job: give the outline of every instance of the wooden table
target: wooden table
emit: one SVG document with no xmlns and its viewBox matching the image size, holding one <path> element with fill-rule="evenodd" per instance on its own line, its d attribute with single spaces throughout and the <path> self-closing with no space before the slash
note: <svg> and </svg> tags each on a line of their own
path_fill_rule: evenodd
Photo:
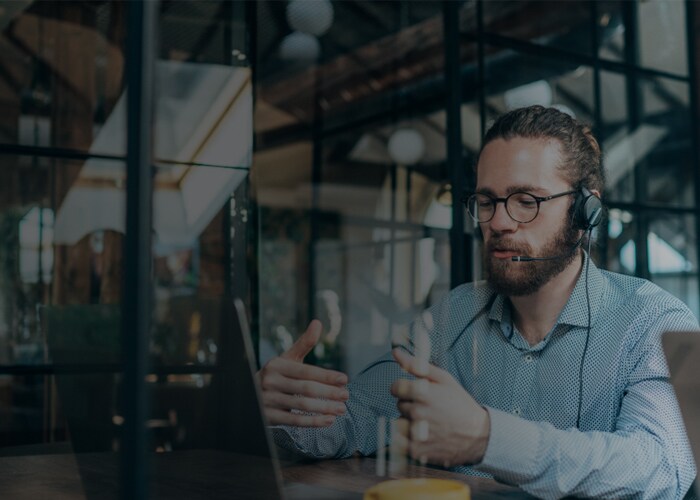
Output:
<svg viewBox="0 0 700 500">
<path fill-rule="evenodd" d="M 211 450 L 192 450 L 153 455 L 151 480 L 152 498 L 173 500 L 234 499 L 248 498 L 258 500 L 278 497 L 270 462 L 264 459 Z M 0 497 L 15 500 L 46 498 L 53 500 L 119 499 L 119 456 L 114 453 L 91 453 L 87 454 L 65 454 L 0 457 Z M 376 477 L 374 459 L 362 458 L 291 464 L 283 467 L 282 472 L 285 483 L 296 483 L 303 488 L 303 492 L 295 491 L 296 485 L 289 488 L 292 498 L 316 498 L 361 499 L 363 490 L 388 478 Z M 407 473 L 412 477 L 450 478 L 469 484 L 474 499 L 517 498 L 528 498 L 521 490 L 486 479 L 466 476 L 446 471 L 414 466 Z"/>
</svg>

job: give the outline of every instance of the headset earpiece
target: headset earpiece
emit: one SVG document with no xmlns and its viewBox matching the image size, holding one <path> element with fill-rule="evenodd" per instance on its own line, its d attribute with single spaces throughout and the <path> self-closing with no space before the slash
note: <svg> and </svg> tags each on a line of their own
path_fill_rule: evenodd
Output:
<svg viewBox="0 0 700 500">
<path fill-rule="evenodd" d="M 578 229 L 588 231 L 600 224 L 603 215 L 602 204 L 600 198 L 592 193 L 586 187 L 581 187 L 580 191 L 576 194 L 576 198 L 574 203 L 573 216 L 575 228 Z"/>
</svg>

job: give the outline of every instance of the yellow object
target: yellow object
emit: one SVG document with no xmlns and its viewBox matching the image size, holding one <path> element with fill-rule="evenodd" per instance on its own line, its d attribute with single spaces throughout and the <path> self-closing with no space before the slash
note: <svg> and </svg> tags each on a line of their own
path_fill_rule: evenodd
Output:
<svg viewBox="0 0 700 500">
<path fill-rule="evenodd" d="M 401 479 L 386 481 L 378 484 L 366 490 L 364 494 L 364 500 L 471 500 L 470 490 L 468 485 L 462 483 L 454 480 L 421 478 L 414 478 L 412 479 Z"/>
</svg>

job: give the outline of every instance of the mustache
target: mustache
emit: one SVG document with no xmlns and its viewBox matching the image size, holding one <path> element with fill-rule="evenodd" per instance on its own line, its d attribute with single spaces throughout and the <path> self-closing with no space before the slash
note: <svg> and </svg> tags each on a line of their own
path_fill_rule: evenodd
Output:
<svg viewBox="0 0 700 500">
<path fill-rule="evenodd" d="M 530 249 L 528 245 L 518 245 L 517 243 L 504 239 L 497 238 L 493 238 L 489 240 L 486 246 L 488 251 L 510 251 L 523 253 L 527 253 Z"/>
</svg>

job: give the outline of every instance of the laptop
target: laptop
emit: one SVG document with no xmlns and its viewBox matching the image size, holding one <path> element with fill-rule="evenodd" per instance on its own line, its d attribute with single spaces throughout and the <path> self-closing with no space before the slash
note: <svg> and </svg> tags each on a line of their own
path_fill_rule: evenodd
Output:
<svg viewBox="0 0 700 500">
<path fill-rule="evenodd" d="M 700 464 L 700 374 L 697 369 L 700 365 L 700 334 L 696 332 L 666 332 L 662 337 L 662 344 L 671 375 L 671 381 L 674 388 L 696 464 Z M 694 484 L 696 497 L 700 497 L 700 487 L 697 477 Z"/>
</svg>

